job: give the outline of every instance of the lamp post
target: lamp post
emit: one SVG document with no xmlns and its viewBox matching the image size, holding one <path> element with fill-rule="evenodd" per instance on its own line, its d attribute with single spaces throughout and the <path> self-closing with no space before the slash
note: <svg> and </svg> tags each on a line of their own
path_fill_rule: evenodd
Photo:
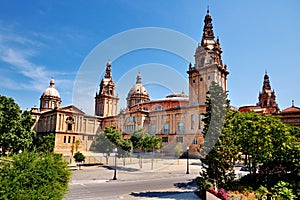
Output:
<svg viewBox="0 0 300 200">
<path fill-rule="evenodd" d="M 115 162 L 114 175 L 113 180 L 117 180 L 116 174 L 117 164 L 117 155 L 116 157 L 117 152 L 117 148 L 114 149 L 115 155 Z"/>
<path fill-rule="evenodd" d="M 189 174 L 189 146 L 187 146 L 187 169 L 186 174 Z"/>
</svg>

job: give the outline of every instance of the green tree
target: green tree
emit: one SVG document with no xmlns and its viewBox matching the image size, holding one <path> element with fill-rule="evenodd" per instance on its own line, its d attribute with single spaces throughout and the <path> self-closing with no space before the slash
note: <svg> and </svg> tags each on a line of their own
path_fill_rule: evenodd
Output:
<svg viewBox="0 0 300 200">
<path fill-rule="evenodd" d="M 73 157 L 74 157 L 76 163 L 77 161 L 79 168 L 80 170 L 81 165 L 79 164 L 85 161 L 85 157 L 82 153 L 78 151 L 78 152 L 75 153 Z"/>
<path fill-rule="evenodd" d="M 0 95 L 0 146 L 2 150 L 2 154 L 9 153 L 16 153 L 20 151 L 20 150 L 24 151 L 25 149 L 29 149 L 33 143 L 33 139 L 36 133 L 31 129 L 34 123 L 34 121 L 31 117 L 30 113 L 27 111 L 22 111 L 18 105 L 14 101 L 12 98 L 8 98 Z"/>
<path fill-rule="evenodd" d="M 50 134 L 42 136 L 37 138 L 37 140 L 34 145 L 37 151 L 46 152 L 52 152 L 54 151 L 55 141 L 55 137 L 53 133 L 50 133 Z"/>
<path fill-rule="evenodd" d="M 111 152 L 112 152 L 114 148 L 117 148 L 119 157 L 124 157 L 128 156 L 132 149 L 132 145 L 131 145 L 129 140 L 124 140 L 122 139 L 122 135 L 115 127 L 111 126 L 106 128 L 96 136 L 95 140 L 94 140 L 92 145 L 91 150 L 97 152 L 104 153 L 106 158 L 106 162 L 108 165 L 108 160 Z"/>
<path fill-rule="evenodd" d="M 154 153 L 155 149 L 160 149 L 162 146 L 162 139 L 154 135 L 150 135 L 146 130 L 142 129 L 141 129 L 134 132 L 130 139 L 132 143 L 133 147 L 133 149 L 138 150 L 139 154 L 140 162 L 139 160 L 140 168 L 142 168 L 142 152 L 151 151 Z M 153 165 L 153 158 L 152 160 L 152 167 Z"/>
<path fill-rule="evenodd" d="M 125 159 L 130 156 L 133 149 L 132 142 L 128 139 L 124 139 L 126 140 L 121 140 L 119 143 L 118 148 L 119 146 L 117 155 L 118 157 L 123 159 L 123 164 L 125 167 L 126 161 Z"/>
<path fill-rule="evenodd" d="M 30 199 L 34 200 L 47 199 L 62 199 L 68 190 L 68 185 L 71 175 L 71 173 L 68 168 L 68 164 L 64 161 L 61 155 L 51 153 L 29 152 L 26 150 L 22 153 L 13 155 L 11 162 L 0 162 L 0 199 Z"/>
<path fill-rule="evenodd" d="M 235 113 L 229 110 L 229 102 L 227 99 L 227 93 L 223 91 L 222 87 L 221 87 L 213 81 L 210 87 L 206 101 L 206 111 L 204 121 L 205 124 L 203 133 L 205 138 L 204 142 L 201 147 L 200 151 L 201 157 L 201 161 L 208 166 L 201 174 L 205 179 L 210 180 L 214 183 L 216 187 L 220 188 L 225 186 L 229 182 L 234 179 L 234 161 L 238 154 L 238 149 L 235 145 L 235 141 L 233 136 L 230 130 L 230 123 L 228 123 Z"/>
<path fill-rule="evenodd" d="M 78 151 L 78 153 L 77 151 L 74 155 L 75 162 L 79 162 L 80 163 L 85 161 L 85 157 L 82 153 Z"/>
</svg>

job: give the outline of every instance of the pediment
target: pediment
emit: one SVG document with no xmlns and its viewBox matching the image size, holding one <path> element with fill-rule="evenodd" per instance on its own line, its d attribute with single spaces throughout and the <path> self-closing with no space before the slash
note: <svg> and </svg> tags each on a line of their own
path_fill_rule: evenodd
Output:
<svg viewBox="0 0 300 200">
<path fill-rule="evenodd" d="M 74 105 L 70 105 L 68 106 L 62 107 L 58 109 L 59 111 L 64 112 L 68 112 L 80 114 L 86 114 L 84 112 L 75 106 Z"/>
</svg>

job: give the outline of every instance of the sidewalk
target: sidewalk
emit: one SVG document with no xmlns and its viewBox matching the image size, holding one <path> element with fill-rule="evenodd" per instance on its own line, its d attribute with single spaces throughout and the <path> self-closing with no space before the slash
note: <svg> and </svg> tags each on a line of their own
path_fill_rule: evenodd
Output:
<svg viewBox="0 0 300 200">
<path fill-rule="evenodd" d="M 112 180 L 114 170 L 114 166 L 99 165 L 91 166 L 82 166 L 80 170 L 75 170 L 71 180 L 70 185 L 76 184 L 102 183 L 111 181 L 126 182 L 144 180 L 157 179 L 169 177 L 179 177 L 183 176 L 186 178 L 193 179 L 200 174 L 199 173 L 200 165 L 199 167 L 200 160 L 190 160 L 189 170 L 190 174 L 186 174 L 186 160 L 184 159 L 179 160 L 175 159 L 158 159 L 154 160 L 152 170 L 151 159 L 144 159 L 141 169 L 136 159 L 133 164 L 128 164 L 123 166 L 120 159 L 117 163 L 117 180 Z M 194 190 L 196 189 L 195 185 L 191 183 L 187 183 L 186 185 L 180 186 L 174 186 L 174 187 L 162 190 L 148 191 L 123 195 L 120 199 L 166 199 L 200 199 L 194 194 Z"/>
</svg>

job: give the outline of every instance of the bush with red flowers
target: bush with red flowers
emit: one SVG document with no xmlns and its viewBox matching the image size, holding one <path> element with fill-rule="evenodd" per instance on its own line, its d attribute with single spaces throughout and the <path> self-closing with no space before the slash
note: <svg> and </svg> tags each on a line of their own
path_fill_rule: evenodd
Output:
<svg viewBox="0 0 300 200">
<path fill-rule="evenodd" d="M 224 189 L 219 189 L 218 191 L 214 190 L 211 186 L 211 188 L 208 188 L 208 192 L 209 192 L 222 200 L 230 200 L 230 197 Z"/>
</svg>

